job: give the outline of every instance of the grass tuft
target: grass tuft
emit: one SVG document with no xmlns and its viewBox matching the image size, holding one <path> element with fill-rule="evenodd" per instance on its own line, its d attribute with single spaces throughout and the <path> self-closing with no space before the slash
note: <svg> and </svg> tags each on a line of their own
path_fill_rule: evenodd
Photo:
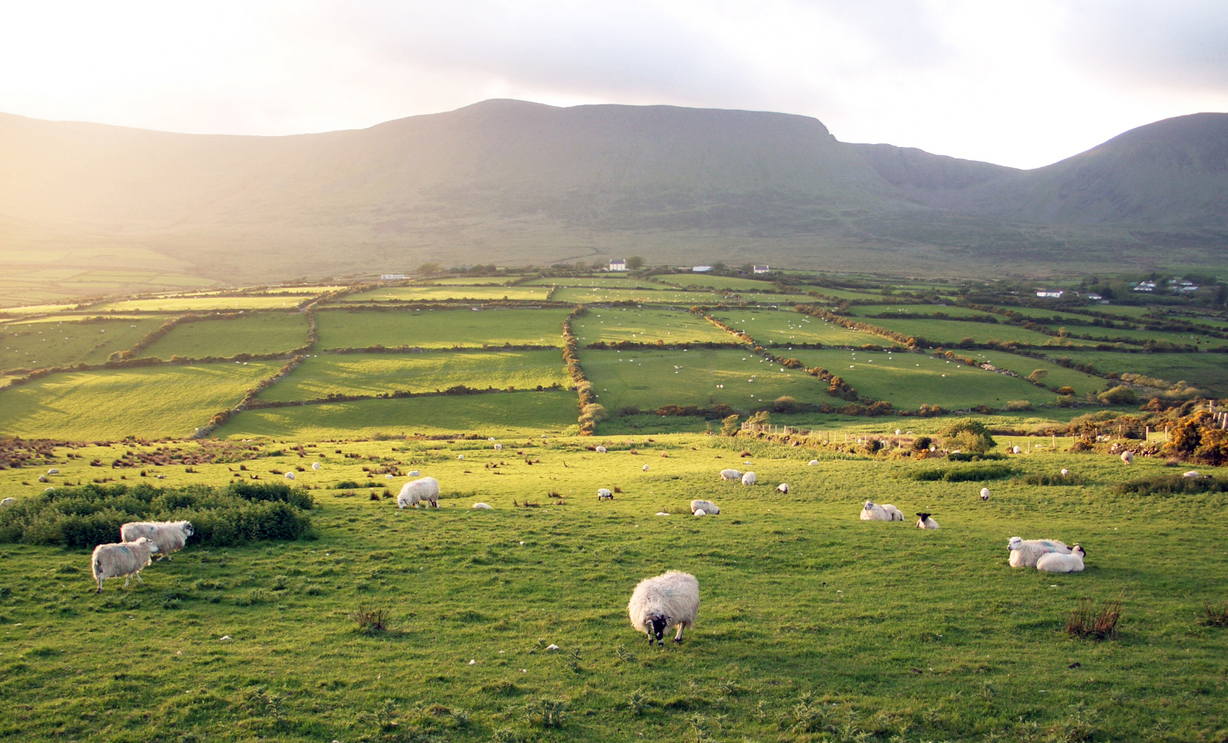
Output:
<svg viewBox="0 0 1228 743">
<path fill-rule="evenodd" d="M 1228 601 L 1220 603 L 1214 603 L 1208 602 L 1204 604 L 1204 616 L 1199 622 L 1205 626 L 1220 627 L 1228 627 Z"/>
<path fill-rule="evenodd" d="M 358 632 L 370 636 L 389 631 L 391 616 L 388 610 L 363 606 L 349 614 L 350 618 L 356 622 Z"/>
<path fill-rule="evenodd" d="M 1065 631 L 1072 636 L 1083 637 L 1098 640 L 1115 639 L 1117 635 L 1117 627 L 1122 615 L 1122 599 L 1109 601 L 1099 610 L 1095 609 L 1090 599 L 1083 600 L 1078 608 L 1072 611 L 1066 625 Z"/>
</svg>

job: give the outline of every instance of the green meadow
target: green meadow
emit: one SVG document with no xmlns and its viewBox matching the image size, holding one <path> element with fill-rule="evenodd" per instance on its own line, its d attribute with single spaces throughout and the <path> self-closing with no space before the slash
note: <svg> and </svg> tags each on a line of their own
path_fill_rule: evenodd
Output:
<svg viewBox="0 0 1228 743">
<path fill-rule="evenodd" d="M 285 353 L 307 344 L 308 324 L 306 315 L 298 312 L 256 312 L 232 319 L 205 320 L 179 324 L 166 335 L 156 341 L 143 351 L 140 356 L 167 359 L 177 356 L 188 358 L 217 357 L 231 357 L 241 354 L 266 354 Z"/>
<path fill-rule="evenodd" d="M 529 286 L 553 286 L 575 288 L 622 289 L 667 289 L 671 288 L 659 282 L 650 280 L 634 279 L 619 275 L 613 275 L 606 277 L 540 277 L 525 283 Z"/>
<path fill-rule="evenodd" d="M 965 354 L 979 361 L 987 362 L 1000 369 L 1006 369 L 1026 378 L 1038 370 L 1045 372 L 1039 380 L 1046 386 L 1052 388 L 1071 387 L 1079 395 L 1100 391 L 1114 383 L 1106 379 L 1063 367 L 1045 360 L 997 351 L 975 351 Z"/>
<path fill-rule="evenodd" d="M 260 399 L 266 401 L 320 400 L 330 394 L 374 396 L 396 392 L 426 393 L 439 392 L 460 385 L 476 389 L 532 389 L 554 385 L 567 386 L 568 381 L 559 350 L 510 351 L 491 350 L 487 351 L 443 352 L 404 354 L 352 354 L 315 356 L 304 361 L 282 381 L 261 393 Z"/>
<path fill-rule="evenodd" d="M 550 291 L 548 287 L 518 286 L 511 287 L 501 286 L 470 286 L 464 285 L 450 286 L 446 285 L 436 286 L 423 285 L 405 286 L 396 285 L 347 295 L 340 300 L 344 303 L 366 302 L 440 301 L 461 300 L 496 301 L 504 299 L 522 301 L 545 301 Z"/>
<path fill-rule="evenodd" d="M 1136 373 L 1174 383 L 1183 380 L 1216 395 L 1228 395 L 1228 356 L 1221 353 L 1117 353 L 1106 351 L 1071 349 L 1055 349 L 1045 354 L 1052 359 L 1068 358 L 1077 363 L 1088 364 L 1102 373 Z"/>
<path fill-rule="evenodd" d="M 555 301 L 587 305 L 597 303 L 630 302 L 645 304 L 711 305 L 720 301 L 720 295 L 711 293 L 676 290 L 664 286 L 653 289 L 623 289 L 600 286 L 595 288 L 570 287 L 557 289 L 551 298 Z"/>
<path fill-rule="evenodd" d="M 613 307 L 609 308 L 592 308 L 586 315 L 575 318 L 572 323 L 572 331 L 582 345 L 595 342 L 615 343 L 624 341 L 638 343 L 723 343 L 738 342 L 738 339 L 700 316 L 681 310 L 632 309 Z"/>
<path fill-rule="evenodd" d="M 88 311 L 111 312 L 131 312 L 136 311 L 178 313 L 204 311 L 227 310 L 292 309 L 308 298 L 300 295 L 278 296 L 244 295 L 205 295 L 203 296 L 166 296 L 144 299 L 131 299 L 90 306 Z"/>
<path fill-rule="evenodd" d="M 932 315 L 939 313 L 952 317 L 994 317 L 1001 322 L 1005 322 L 1005 318 L 995 316 L 989 313 L 953 305 L 913 304 L 874 304 L 870 305 L 852 305 L 843 314 L 850 317 L 867 318 L 871 316 L 889 313 Z M 874 324 L 872 318 L 865 321 Z"/>
<path fill-rule="evenodd" d="M 666 276 L 661 280 L 681 287 L 714 290 L 718 292 L 729 291 L 740 292 L 749 290 L 754 291 L 772 292 L 777 289 L 771 281 L 698 274 L 690 276 Z"/>
<path fill-rule="evenodd" d="M 867 332 L 849 329 L 822 319 L 789 310 L 717 310 L 712 315 L 735 329 L 747 333 L 761 344 L 775 344 L 785 346 L 791 343 L 821 343 L 825 345 L 857 347 L 868 344 L 895 346 L 895 342 Z"/>
<path fill-rule="evenodd" d="M 472 347 L 533 344 L 562 347 L 562 323 L 569 311 L 564 309 L 492 309 L 475 312 L 470 309 L 441 310 L 406 309 L 392 310 L 324 310 L 317 312 L 320 349 L 384 347 L 406 346 L 428 348 Z"/>
<path fill-rule="evenodd" d="M 105 362 L 111 353 L 129 348 L 165 321 L 165 317 L 142 317 L 81 322 L 79 318 L 68 320 L 49 318 L 21 322 L 11 321 L 0 324 L 0 369 L 61 367 L 79 364 L 99 364 Z"/>
<path fill-rule="evenodd" d="M 62 373 L 6 389 L 0 397 L 0 435 L 85 441 L 100 440 L 119 440 L 129 436 L 152 438 L 191 436 L 196 428 L 205 426 L 213 414 L 236 405 L 247 390 L 262 378 L 271 376 L 280 365 L 275 362 L 252 362 L 248 364 L 235 363 L 155 366 L 142 368 Z"/>
<path fill-rule="evenodd" d="M 991 324 L 979 322 L 923 319 L 897 319 L 876 318 L 865 320 L 870 324 L 915 337 L 921 337 L 931 343 L 949 346 L 957 345 L 966 338 L 978 343 L 986 343 L 992 340 L 1005 343 L 1010 342 L 1037 346 L 1067 344 L 1072 345 L 1095 345 L 1094 341 L 1068 339 L 1061 341 L 1056 337 L 1010 324 Z"/>
</svg>

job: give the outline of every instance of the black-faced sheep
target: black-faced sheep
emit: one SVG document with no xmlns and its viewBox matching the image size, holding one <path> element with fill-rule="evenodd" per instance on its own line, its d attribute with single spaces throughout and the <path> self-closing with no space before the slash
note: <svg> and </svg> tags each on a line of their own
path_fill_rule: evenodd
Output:
<svg viewBox="0 0 1228 743">
<path fill-rule="evenodd" d="M 1056 573 L 1080 572 L 1084 570 L 1084 564 L 1085 550 L 1077 543 L 1072 549 L 1070 554 L 1065 554 L 1054 552 L 1044 554 L 1037 560 L 1036 567 L 1040 571 Z"/>
<path fill-rule="evenodd" d="M 935 520 L 931 518 L 931 514 L 927 512 L 919 512 L 916 514 L 919 518 L 917 524 L 917 528 L 922 529 L 938 529 L 939 525 Z"/>
<path fill-rule="evenodd" d="M 628 607 L 629 620 L 634 628 L 649 635 L 649 645 L 655 640 L 657 645 L 662 646 L 664 633 L 672 626 L 678 627 L 673 642 L 681 642 L 684 629 L 693 627 L 696 620 L 700 602 L 698 581 L 693 575 L 676 571 L 670 571 L 663 574 L 642 580 L 634 589 Z"/>
<path fill-rule="evenodd" d="M 127 588 L 133 574 L 141 583 L 140 571 L 151 563 L 152 555 L 158 551 L 157 545 L 146 537 L 142 537 L 133 542 L 102 544 L 95 547 L 91 557 L 92 573 L 97 583 L 97 593 L 101 593 L 103 580 L 107 578 L 122 577 L 126 578 L 123 588 Z"/>
<path fill-rule="evenodd" d="M 402 509 L 408 506 L 417 509 L 419 503 L 427 503 L 429 507 L 439 508 L 438 500 L 440 491 L 438 480 L 430 476 L 409 482 L 403 486 L 397 498 L 398 507 Z"/>
<path fill-rule="evenodd" d="M 1128 465 L 1132 463 L 1134 459 L 1134 455 L 1131 451 L 1126 451 L 1121 454 L 1121 459 L 1124 463 Z"/>
<path fill-rule="evenodd" d="M 174 522 L 129 522 L 121 525 L 121 538 L 123 542 L 133 542 L 142 537 L 147 538 L 158 546 L 158 560 L 171 560 L 171 555 L 184 547 L 188 538 L 194 534 L 194 529 L 189 521 L 176 521 Z"/>
<path fill-rule="evenodd" d="M 987 487 L 983 487 L 980 492 L 980 499 L 983 501 L 987 501 L 990 496 L 990 491 Z"/>
<path fill-rule="evenodd" d="M 1058 540 L 1023 540 L 1018 536 L 1010 538 L 1007 548 L 1010 552 L 1009 565 L 1014 568 L 1021 567 L 1035 567 L 1040 557 L 1048 553 L 1070 554 L 1071 550 L 1062 542 Z"/>
<path fill-rule="evenodd" d="M 776 490 L 786 495 L 789 491 L 790 487 L 787 483 L 782 483 L 777 486 Z"/>
<path fill-rule="evenodd" d="M 613 494 L 611 490 L 607 488 L 600 488 L 597 492 L 598 500 L 613 500 L 614 498 Z"/>
</svg>

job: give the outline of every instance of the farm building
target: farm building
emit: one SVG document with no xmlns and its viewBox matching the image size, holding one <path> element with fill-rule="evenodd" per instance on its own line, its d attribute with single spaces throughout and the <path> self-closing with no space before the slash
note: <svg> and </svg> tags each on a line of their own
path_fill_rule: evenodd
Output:
<svg viewBox="0 0 1228 743">
<path fill-rule="evenodd" d="M 609 271 L 628 271 L 625 259 L 619 259 L 609 261 Z"/>
<path fill-rule="evenodd" d="M 753 272 L 756 274 L 762 274 L 770 272 L 770 267 L 767 265 L 753 265 Z"/>
</svg>

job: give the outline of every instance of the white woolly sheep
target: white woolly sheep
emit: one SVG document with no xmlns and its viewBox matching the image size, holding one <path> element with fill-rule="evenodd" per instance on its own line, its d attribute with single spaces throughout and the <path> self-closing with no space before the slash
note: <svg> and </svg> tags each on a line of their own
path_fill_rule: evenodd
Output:
<svg viewBox="0 0 1228 743">
<path fill-rule="evenodd" d="M 871 501 L 866 501 L 863 506 L 860 516 L 860 520 L 871 520 L 890 521 L 894 520 L 891 514 L 885 510 L 882 506 L 875 504 Z"/>
<path fill-rule="evenodd" d="M 676 571 L 670 571 L 663 574 L 642 580 L 634 589 L 628 607 L 629 620 L 635 629 L 649 635 L 650 646 L 655 638 L 657 646 L 663 646 L 663 637 L 668 628 L 678 626 L 674 642 L 681 643 L 684 628 L 692 628 L 696 622 L 700 601 L 698 580 L 692 575 Z"/>
<path fill-rule="evenodd" d="M 886 520 L 893 521 L 898 521 L 903 522 L 904 518 L 903 514 L 898 508 L 891 504 L 881 504 L 881 508 L 891 517 Z"/>
<path fill-rule="evenodd" d="M 1069 470 L 1065 468 L 1062 468 L 1060 472 L 1061 476 L 1065 477 L 1069 475 Z"/>
<path fill-rule="evenodd" d="M 1010 538 L 1007 549 L 1010 550 L 1009 565 L 1014 568 L 1023 567 L 1035 567 L 1039 558 L 1045 554 L 1050 553 L 1070 554 L 1071 550 L 1062 542 L 1058 540 L 1023 540 L 1018 536 Z"/>
<path fill-rule="evenodd" d="M 407 476 L 412 477 L 419 477 L 421 473 L 420 474 L 420 470 L 414 470 L 407 473 Z"/>
<path fill-rule="evenodd" d="M 285 478 L 289 480 L 295 480 L 296 476 L 294 472 L 290 471 L 289 471 L 285 473 Z"/>
<path fill-rule="evenodd" d="M 438 500 L 440 491 L 438 480 L 428 476 L 405 484 L 401 490 L 397 498 L 398 507 L 402 509 L 408 506 L 418 509 L 418 503 L 425 503 L 430 507 L 439 508 Z"/>
<path fill-rule="evenodd" d="M 706 511 L 702 509 L 699 509 L 695 511 L 694 510 L 693 515 L 697 517 L 702 517 L 707 515 Z"/>
<path fill-rule="evenodd" d="M 60 473 L 60 470 L 57 468 L 50 468 L 47 472 L 48 475 L 56 475 Z"/>
<path fill-rule="evenodd" d="M 690 509 L 692 513 L 696 513 L 700 510 L 704 510 L 705 514 L 716 515 L 720 513 L 720 508 L 713 502 L 706 500 L 697 500 L 699 499 L 690 501 Z"/>
<path fill-rule="evenodd" d="M 917 528 L 922 529 L 938 529 L 939 525 L 935 520 L 931 518 L 931 514 L 926 512 L 919 512 L 916 514 L 919 518 L 917 524 Z"/>
<path fill-rule="evenodd" d="M 318 470 L 321 468 L 321 464 L 318 462 L 314 462 L 311 466 L 313 470 Z"/>
<path fill-rule="evenodd" d="M 134 542 L 138 539 L 144 537 L 156 544 L 158 548 L 158 560 L 171 560 L 171 555 L 184 547 L 188 538 L 194 534 L 194 529 L 189 521 L 176 521 L 174 522 L 129 522 L 121 525 L 121 541 L 126 542 Z"/>
<path fill-rule="evenodd" d="M 1084 564 L 1085 550 L 1077 543 L 1072 549 L 1070 554 L 1052 553 L 1046 553 L 1037 560 L 1036 568 L 1041 571 L 1055 573 L 1080 572 L 1084 570 Z"/>
<path fill-rule="evenodd" d="M 820 462 L 816 459 L 817 460 L 812 460 L 808 462 L 808 466 L 812 466 L 820 464 L 818 463 Z"/>
<path fill-rule="evenodd" d="M 777 486 L 776 491 L 786 494 L 789 492 L 790 486 L 786 483 L 782 483 Z"/>
<path fill-rule="evenodd" d="M 491 506 L 483 502 L 478 502 L 473 504 L 472 508 L 480 510 L 493 510 Z"/>
<path fill-rule="evenodd" d="M 722 481 L 727 480 L 738 480 L 742 477 L 742 473 L 733 469 L 725 469 L 720 472 L 720 478 Z"/>
<path fill-rule="evenodd" d="M 756 474 L 752 471 L 748 471 L 742 475 L 741 481 L 743 485 L 747 485 L 748 486 L 756 484 Z"/>
<path fill-rule="evenodd" d="M 983 501 L 987 501 L 990 496 L 990 491 L 987 487 L 983 487 L 980 492 L 980 499 Z"/>
<path fill-rule="evenodd" d="M 604 446 L 598 445 L 595 450 L 598 453 L 607 453 L 607 448 Z"/>
<path fill-rule="evenodd" d="M 1132 464 L 1134 457 L 1133 453 L 1129 451 L 1121 453 L 1121 460 L 1126 464 Z"/>
<path fill-rule="evenodd" d="M 611 490 L 607 488 L 600 488 L 597 492 L 598 500 L 613 500 L 614 498 L 613 494 Z"/>
<path fill-rule="evenodd" d="M 8 497 L 0 501 L 0 507 L 5 507 L 12 506 L 16 504 L 16 499 L 12 497 Z"/>
<path fill-rule="evenodd" d="M 504 447 L 501 443 L 496 443 L 492 448 L 496 451 L 502 451 Z"/>
<path fill-rule="evenodd" d="M 1183 478 L 1196 478 L 1200 477 L 1200 474 L 1194 470 L 1183 473 Z"/>
<path fill-rule="evenodd" d="M 465 455 L 461 454 L 457 456 L 458 461 L 462 461 L 464 460 L 464 456 Z"/>
<path fill-rule="evenodd" d="M 642 466 L 642 471 L 645 472 L 649 471 L 649 466 L 650 465 L 646 464 Z"/>
<path fill-rule="evenodd" d="M 1014 454 L 1021 454 L 1021 447 L 1017 445 L 1015 445 L 1014 447 L 1013 445 L 1011 452 Z"/>
<path fill-rule="evenodd" d="M 97 583 L 97 593 L 101 593 L 103 580 L 107 578 L 122 577 L 126 578 L 123 588 L 127 588 L 133 574 L 141 583 L 140 571 L 151 563 L 152 555 L 158 551 L 157 544 L 143 537 L 133 542 L 102 544 L 95 547 L 91 557 L 92 573 Z"/>
</svg>

